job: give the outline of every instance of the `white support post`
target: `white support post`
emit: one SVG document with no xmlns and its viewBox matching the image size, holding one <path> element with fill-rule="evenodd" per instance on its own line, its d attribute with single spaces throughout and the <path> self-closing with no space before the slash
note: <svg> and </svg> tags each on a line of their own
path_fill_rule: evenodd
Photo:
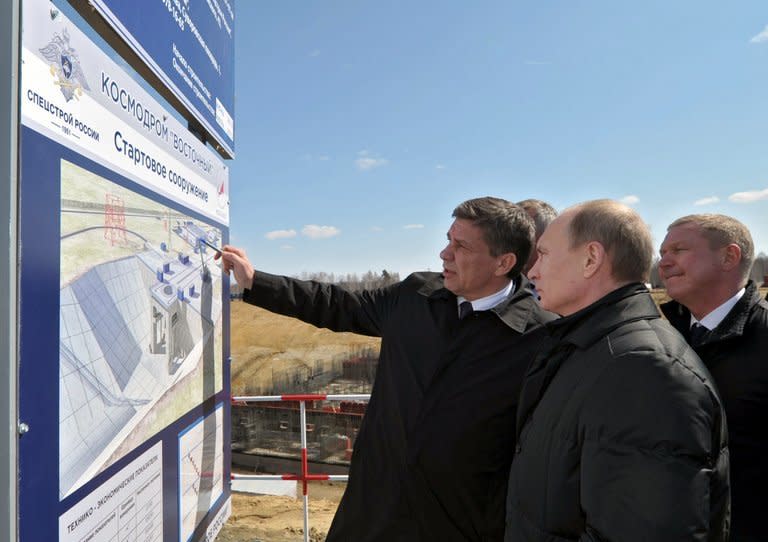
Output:
<svg viewBox="0 0 768 542">
<path fill-rule="evenodd" d="M 309 542 L 309 506 L 307 486 L 308 462 L 306 415 L 306 406 L 305 401 L 301 400 L 300 405 L 301 445 L 302 451 L 302 487 L 303 501 L 304 523 L 304 541 Z"/>
<path fill-rule="evenodd" d="M 306 401 L 342 401 L 346 400 L 357 401 L 366 401 L 370 400 L 370 394 L 340 394 L 336 395 L 316 394 L 303 394 L 299 395 L 261 396 L 235 396 L 231 398 L 233 404 L 253 402 L 283 402 L 298 401 L 300 408 L 301 462 L 301 475 L 250 475 L 232 474 L 233 480 L 274 480 L 279 479 L 300 481 L 302 485 L 304 532 L 304 542 L 310 542 L 309 527 L 309 515 L 308 482 L 321 480 L 348 481 L 348 475 L 310 475 L 308 465 L 307 421 L 306 416 Z"/>
</svg>

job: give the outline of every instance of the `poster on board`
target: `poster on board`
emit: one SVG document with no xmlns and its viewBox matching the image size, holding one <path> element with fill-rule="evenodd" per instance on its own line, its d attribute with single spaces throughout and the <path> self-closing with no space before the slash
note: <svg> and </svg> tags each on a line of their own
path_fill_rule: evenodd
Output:
<svg viewBox="0 0 768 542">
<path fill-rule="evenodd" d="M 228 284 L 208 245 L 220 246 L 229 239 L 228 167 L 153 98 L 52 2 L 45 0 L 23 2 L 20 159 L 20 416 L 30 429 L 19 442 L 19 528 L 21 541 L 183 541 L 213 539 L 229 513 L 229 403 Z"/>
</svg>

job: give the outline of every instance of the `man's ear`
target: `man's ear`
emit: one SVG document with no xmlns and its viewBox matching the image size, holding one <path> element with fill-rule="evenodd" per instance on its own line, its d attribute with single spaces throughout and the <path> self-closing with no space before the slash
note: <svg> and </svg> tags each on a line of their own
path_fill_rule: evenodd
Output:
<svg viewBox="0 0 768 542">
<path fill-rule="evenodd" d="M 596 241 L 586 243 L 582 248 L 583 252 L 583 278 L 590 278 L 597 273 L 606 262 L 607 255 L 602 244 Z"/>
<path fill-rule="evenodd" d="M 723 269 L 729 271 L 739 266 L 742 259 L 742 254 L 741 249 L 736 243 L 732 243 L 727 245 L 721 249 L 721 258 Z"/>
<path fill-rule="evenodd" d="M 505 253 L 497 258 L 498 264 L 496 269 L 493 274 L 496 276 L 504 276 L 514 267 L 517 262 L 517 256 L 513 253 Z"/>
</svg>

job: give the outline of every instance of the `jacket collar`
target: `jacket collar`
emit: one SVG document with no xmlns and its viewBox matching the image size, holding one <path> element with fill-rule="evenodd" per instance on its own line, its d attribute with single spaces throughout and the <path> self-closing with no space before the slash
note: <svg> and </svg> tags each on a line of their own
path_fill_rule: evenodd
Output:
<svg viewBox="0 0 768 542">
<path fill-rule="evenodd" d="M 418 293 L 423 296 L 433 299 L 444 299 L 455 298 L 457 297 L 444 287 L 443 276 L 444 275 L 435 273 L 425 280 L 424 284 L 419 288 Z"/>
<path fill-rule="evenodd" d="M 752 306 L 761 302 L 761 297 L 757 285 L 752 279 L 748 281 L 744 294 L 719 325 L 705 336 L 701 345 L 743 335 L 745 327 L 748 321 Z M 673 326 L 687 336 L 690 325 L 690 311 L 683 305 L 674 300 L 661 305 L 661 310 Z"/>
<path fill-rule="evenodd" d="M 570 343 L 581 349 L 585 349 L 610 333 L 622 325 L 633 321 L 657 319 L 660 315 L 646 287 L 640 283 L 634 283 L 620 287 L 587 307 L 566 317 L 547 323 L 546 327 L 553 336 L 559 337 L 561 342 Z"/>
<path fill-rule="evenodd" d="M 532 314 L 538 307 L 538 303 L 535 298 L 529 281 L 522 274 L 514 278 L 515 289 L 506 299 L 494 307 L 490 311 L 497 315 L 508 327 L 519 333 L 523 333 L 528 327 L 532 319 Z M 451 299 L 456 300 L 456 296 L 444 287 L 442 274 L 434 276 L 427 280 L 417 292 L 429 299 Z"/>
</svg>

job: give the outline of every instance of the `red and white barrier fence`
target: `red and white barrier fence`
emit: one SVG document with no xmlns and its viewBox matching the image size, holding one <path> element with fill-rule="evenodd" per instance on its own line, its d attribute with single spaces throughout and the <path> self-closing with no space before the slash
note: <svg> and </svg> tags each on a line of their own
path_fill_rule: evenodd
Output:
<svg viewBox="0 0 768 542">
<path fill-rule="evenodd" d="M 306 401 L 366 401 L 370 400 L 370 394 L 297 394 L 293 395 L 265 396 L 232 396 L 232 404 L 246 404 L 256 402 L 299 402 L 301 446 L 301 474 L 255 475 L 232 474 L 232 480 L 281 480 L 302 482 L 302 487 L 304 518 L 304 542 L 309 542 L 309 519 L 308 482 L 313 481 L 347 481 L 348 475 L 310 474 L 308 467 L 307 440 Z"/>
</svg>

